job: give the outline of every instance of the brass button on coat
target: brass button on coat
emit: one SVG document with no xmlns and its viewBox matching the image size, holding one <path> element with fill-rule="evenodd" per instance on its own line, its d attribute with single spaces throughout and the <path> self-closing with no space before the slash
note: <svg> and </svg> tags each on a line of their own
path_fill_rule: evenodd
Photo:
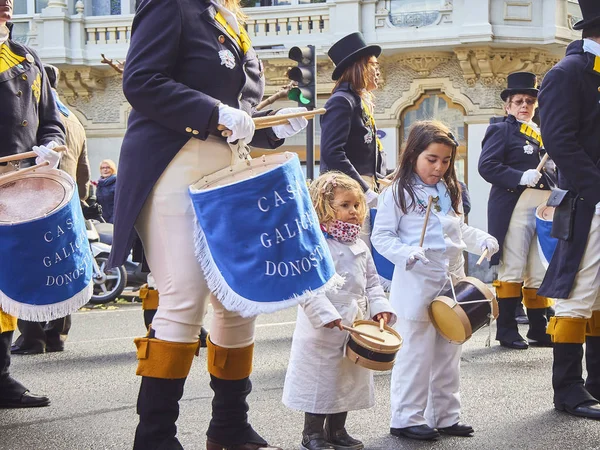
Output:
<svg viewBox="0 0 600 450">
<path fill-rule="evenodd" d="M 25 127 L 28 125 L 28 121 L 27 120 L 23 120 L 21 124 L 24 128 Z"/>
<path fill-rule="evenodd" d="M 192 132 L 192 128 L 190 127 L 186 127 L 185 131 L 189 133 Z"/>
<path fill-rule="evenodd" d="M 24 74 L 21 76 L 22 80 L 27 80 L 28 78 L 26 74 Z"/>
<path fill-rule="evenodd" d="M 22 92 L 20 89 L 16 94 L 17 97 L 21 97 L 22 96 Z"/>
<path fill-rule="evenodd" d="M 198 130 L 194 130 L 193 129 L 192 134 L 197 135 L 199 134 L 199 131 Z"/>
</svg>

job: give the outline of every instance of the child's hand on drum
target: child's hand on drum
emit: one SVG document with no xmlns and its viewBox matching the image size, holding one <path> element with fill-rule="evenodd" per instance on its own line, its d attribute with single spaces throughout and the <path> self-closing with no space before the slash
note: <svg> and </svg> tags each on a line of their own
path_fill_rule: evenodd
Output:
<svg viewBox="0 0 600 450">
<path fill-rule="evenodd" d="M 341 319 L 337 319 L 333 321 L 324 325 L 325 328 L 332 329 L 336 327 L 340 329 L 341 330 L 343 330 L 342 326 Z"/>
<path fill-rule="evenodd" d="M 382 319 L 383 319 L 384 323 L 387 324 L 389 323 L 391 316 L 392 315 L 388 312 L 383 312 L 376 315 L 375 315 L 373 319 L 378 322 Z"/>
</svg>

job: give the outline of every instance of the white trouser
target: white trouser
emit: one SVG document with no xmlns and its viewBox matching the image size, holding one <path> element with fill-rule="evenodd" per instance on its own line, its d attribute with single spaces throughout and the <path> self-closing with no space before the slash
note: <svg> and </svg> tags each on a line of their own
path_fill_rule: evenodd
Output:
<svg viewBox="0 0 600 450">
<path fill-rule="evenodd" d="M 570 295 L 567 299 L 556 299 L 556 304 L 555 308 L 557 317 L 567 317 L 590 318 L 592 315 L 592 311 L 600 311 L 600 215 L 594 215 L 592 221 L 585 252 L 579 266 Z"/>
<path fill-rule="evenodd" d="M 391 382 L 391 428 L 402 428 L 426 424 L 433 428 L 448 427 L 458 422 L 460 417 L 459 370 L 462 346 L 449 343 L 446 339 L 440 336 L 431 323 L 399 319 L 395 327 L 404 340 L 393 368 Z"/>
<path fill-rule="evenodd" d="M 210 329 L 210 339 L 216 345 L 229 348 L 245 347 L 253 343 L 255 318 L 243 318 L 237 314 L 225 310 L 220 303 L 209 291 L 199 262 L 195 255 L 194 234 L 195 213 L 187 188 L 203 177 L 230 165 L 232 154 L 228 144 L 211 135 L 206 141 L 191 139 L 181 149 L 162 174 L 147 199 L 136 223 L 136 228 L 143 243 L 145 254 L 160 295 L 159 305 L 152 324 L 156 338 L 167 341 L 188 343 L 197 341 L 210 297 L 214 310 L 214 314 Z"/>
<path fill-rule="evenodd" d="M 535 212 L 539 205 L 546 202 L 550 194 L 550 190 L 543 190 L 527 188 L 521 195 L 513 211 L 503 246 L 502 257 L 498 273 L 498 280 L 507 282 L 524 283 L 524 287 L 533 288 L 539 288 L 545 275 L 545 269 L 540 259 L 537 240 Z"/>
</svg>

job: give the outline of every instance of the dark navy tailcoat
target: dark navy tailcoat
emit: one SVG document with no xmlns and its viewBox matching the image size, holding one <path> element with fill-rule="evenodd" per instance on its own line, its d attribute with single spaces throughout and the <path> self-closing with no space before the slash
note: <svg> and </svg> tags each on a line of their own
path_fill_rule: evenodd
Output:
<svg viewBox="0 0 600 450">
<path fill-rule="evenodd" d="M 364 192 L 371 187 L 362 179 L 361 175 L 377 177 L 381 170 L 382 159 L 378 153 L 375 135 L 371 140 L 367 137 L 372 130 L 368 127 L 367 119 L 362 108 L 361 99 L 351 88 L 349 83 L 342 83 L 331 96 L 324 106 L 327 111 L 321 118 L 320 169 L 321 173 L 331 170 L 341 171 L 356 180 L 363 187 Z"/>
<path fill-rule="evenodd" d="M 501 258 L 503 245 L 513 211 L 525 187 L 518 184 L 525 170 L 535 169 L 540 161 L 540 141 L 521 132 L 522 123 L 516 120 L 514 116 L 510 115 L 498 121 L 493 121 L 488 128 L 482 142 L 482 152 L 480 156 L 478 168 L 480 175 L 492 185 L 488 202 L 488 232 L 498 240 L 501 250 L 493 256 L 491 260 L 492 266 L 498 264 Z M 546 190 L 550 188 L 547 176 L 544 174 L 535 188 Z"/>
<path fill-rule="evenodd" d="M 135 236 L 134 225 L 148 195 L 168 164 L 190 138 L 205 140 L 211 133 L 220 137 L 217 127 L 219 103 L 240 108 L 254 116 L 270 114 L 272 110 L 255 113 L 256 106 L 262 99 L 264 88 L 263 66 L 252 47 L 244 55 L 237 43 L 215 19 L 216 9 L 207 0 L 143 0 L 139 6 L 133 21 L 131 40 L 123 76 L 123 91 L 133 109 L 129 117 L 128 127 L 121 149 L 115 201 L 113 246 L 109 262 L 111 266 L 121 265 L 128 255 Z M 277 139 L 272 129 L 256 130 L 251 146 L 263 148 L 276 148 L 285 141 Z"/>
<path fill-rule="evenodd" d="M 600 201 L 600 72 L 593 67 L 600 67 L 600 58 L 583 51 L 583 40 L 572 42 L 568 47 L 565 57 L 545 75 L 539 95 L 541 127 L 545 147 L 559 169 L 559 187 L 568 190 L 572 196 L 577 197 L 572 241 L 559 240 L 557 247 L 539 291 L 540 295 L 557 298 L 568 298 L 585 249 L 596 204 Z M 590 249 L 597 253 L 600 249 Z"/>
</svg>

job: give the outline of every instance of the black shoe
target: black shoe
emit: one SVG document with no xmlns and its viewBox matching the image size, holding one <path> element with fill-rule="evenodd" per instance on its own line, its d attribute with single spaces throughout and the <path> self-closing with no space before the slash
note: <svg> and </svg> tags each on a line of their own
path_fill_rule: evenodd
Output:
<svg viewBox="0 0 600 450">
<path fill-rule="evenodd" d="M 303 435 L 302 442 L 300 448 L 302 450 L 335 450 L 336 448 L 326 441 L 323 434 L 321 433 L 314 435 Z"/>
<path fill-rule="evenodd" d="M 22 347 L 16 344 L 11 346 L 11 354 L 18 355 L 24 355 L 41 354 L 45 352 L 46 350 L 44 347 L 40 346 L 26 347 Z"/>
<path fill-rule="evenodd" d="M 528 339 L 528 342 L 529 346 L 536 347 L 541 347 L 552 348 L 553 344 L 551 340 L 538 340 Z"/>
<path fill-rule="evenodd" d="M 436 440 L 441 437 L 437 430 L 433 429 L 427 425 L 420 425 L 418 426 L 414 426 L 403 428 L 390 428 L 390 433 L 395 436 L 401 437 L 405 437 L 418 440 Z"/>
<path fill-rule="evenodd" d="M 456 436 L 467 437 L 471 437 L 475 430 L 469 425 L 465 424 L 458 422 L 450 427 L 438 428 L 439 432 L 444 434 Z"/>
<path fill-rule="evenodd" d="M 521 339 L 522 340 L 517 340 L 509 342 L 505 341 L 500 341 L 501 346 L 513 349 L 523 350 L 528 349 L 529 345 L 525 340 Z"/>
<path fill-rule="evenodd" d="M 55 345 L 57 346 L 51 345 L 47 345 L 46 350 L 47 353 L 56 352 L 60 352 L 64 351 L 64 344 L 60 344 L 62 345 Z"/>
<path fill-rule="evenodd" d="M 588 401 L 573 408 L 570 407 L 565 404 L 555 404 L 555 409 L 566 412 L 574 416 L 583 417 L 596 420 L 600 420 L 600 403 L 592 401 Z"/>
<path fill-rule="evenodd" d="M 364 449 L 364 443 L 352 437 L 346 432 L 343 435 L 338 433 L 334 439 L 327 438 L 327 443 L 331 445 L 335 450 L 360 450 Z"/>
<path fill-rule="evenodd" d="M 0 399 L 0 408 L 17 408 L 40 407 L 47 406 L 51 403 L 48 397 L 41 395 L 34 394 L 29 391 L 25 391 L 20 398 L 16 399 Z"/>
</svg>

